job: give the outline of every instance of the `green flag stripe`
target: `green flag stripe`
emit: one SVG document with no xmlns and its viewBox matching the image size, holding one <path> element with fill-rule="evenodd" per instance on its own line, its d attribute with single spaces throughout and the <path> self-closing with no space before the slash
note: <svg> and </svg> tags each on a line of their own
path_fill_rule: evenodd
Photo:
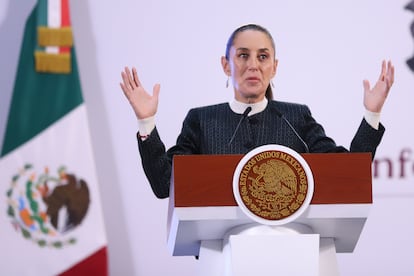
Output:
<svg viewBox="0 0 414 276">
<path fill-rule="evenodd" d="M 40 26 L 48 26 L 47 18 L 48 14 L 48 0 L 38 0 L 37 3 L 37 12 L 36 25 L 36 29 Z M 36 43 L 36 49 L 44 51 L 45 48 L 44 47 L 40 47 L 38 43 Z"/>
<path fill-rule="evenodd" d="M 48 14 L 48 0 L 38 0 L 37 9 L 37 26 L 48 26 L 47 18 Z"/>
<path fill-rule="evenodd" d="M 0 157 L 5 155 L 26 142 L 72 110 L 83 102 L 74 47 L 71 51 L 72 59 L 72 72 L 69 74 L 53 74 L 39 73 L 34 70 L 34 51 L 37 43 L 36 28 L 36 16 L 38 7 L 35 7 L 27 21 L 20 55 L 17 73 L 8 118 L 3 144 Z"/>
</svg>

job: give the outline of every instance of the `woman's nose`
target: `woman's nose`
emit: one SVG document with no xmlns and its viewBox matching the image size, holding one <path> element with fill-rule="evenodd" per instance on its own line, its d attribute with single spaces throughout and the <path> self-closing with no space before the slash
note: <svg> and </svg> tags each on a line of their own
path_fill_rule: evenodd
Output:
<svg viewBox="0 0 414 276">
<path fill-rule="evenodd" d="M 252 57 L 251 56 L 248 60 L 247 66 L 248 64 L 248 69 L 257 69 L 258 65 L 258 62 L 256 58 Z"/>
</svg>

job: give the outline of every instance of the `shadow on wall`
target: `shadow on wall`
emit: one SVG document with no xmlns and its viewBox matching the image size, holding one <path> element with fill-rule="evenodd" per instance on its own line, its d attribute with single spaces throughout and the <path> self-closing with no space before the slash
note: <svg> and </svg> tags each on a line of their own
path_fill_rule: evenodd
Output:
<svg viewBox="0 0 414 276">
<path fill-rule="evenodd" d="M 70 1 L 71 17 L 79 71 L 82 89 L 85 102 L 88 112 L 89 125 L 91 132 L 95 162 L 98 175 L 99 188 L 102 202 L 108 242 L 109 266 L 109 275 L 135 275 L 134 263 L 132 258 L 131 247 L 126 229 L 126 220 L 123 209 L 121 192 L 117 184 L 119 178 L 117 175 L 115 160 L 110 133 L 107 116 L 106 106 L 104 102 L 103 90 L 101 86 L 102 81 L 99 74 L 98 63 L 96 53 L 96 44 L 95 37 L 92 26 L 90 6 L 89 1 Z"/>
<path fill-rule="evenodd" d="M 411 70 L 412 71 L 414 72 L 414 56 L 407 60 L 407 64 Z M 414 12 L 414 0 L 413 0 L 405 6 L 405 9 L 410 11 Z M 410 26 L 411 34 L 414 40 L 414 20 Z"/>
</svg>

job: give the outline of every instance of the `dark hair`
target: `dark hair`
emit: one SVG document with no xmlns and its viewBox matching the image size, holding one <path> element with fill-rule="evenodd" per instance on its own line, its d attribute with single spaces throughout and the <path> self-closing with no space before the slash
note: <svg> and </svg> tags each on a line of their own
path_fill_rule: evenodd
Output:
<svg viewBox="0 0 414 276">
<path fill-rule="evenodd" d="M 244 31 L 248 30 L 252 30 L 259 31 L 267 35 L 270 41 L 274 51 L 274 53 L 276 52 L 275 47 L 274 39 L 273 38 L 269 31 L 265 28 L 259 25 L 255 24 L 248 24 L 240 27 L 233 31 L 233 32 L 229 38 L 227 43 L 226 46 L 225 57 L 228 61 L 229 59 L 230 48 L 233 46 L 234 41 L 238 34 Z M 273 92 L 270 84 L 269 84 L 266 90 L 266 94 L 265 95 L 268 100 L 273 100 Z"/>
</svg>

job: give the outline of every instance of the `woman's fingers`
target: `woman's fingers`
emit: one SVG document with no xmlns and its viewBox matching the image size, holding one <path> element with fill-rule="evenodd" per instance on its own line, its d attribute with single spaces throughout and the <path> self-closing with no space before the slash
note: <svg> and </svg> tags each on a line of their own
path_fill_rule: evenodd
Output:
<svg viewBox="0 0 414 276">
<path fill-rule="evenodd" d="M 140 82 L 138 77 L 136 68 L 134 66 L 132 69 L 133 78 L 134 82 L 137 87 L 142 86 Z"/>
<path fill-rule="evenodd" d="M 386 64 L 385 60 L 382 61 L 382 65 L 381 72 L 379 77 L 379 81 L 385 81 L 386 69 Z"/>
<path fill-rule="evenodd" d="M 388 79 L 387 83 L 390 88 L 393 85 L 394 81 L 394 71 L 395 69 L 391 62 L 392 61 L 388 61 L 387 76 L 387 81 Z"/>
<path fill-rule="evenodd" d="M 133 90 L 135 86 L 136 86 L 131 73 L 128 67 L 125 67 L 125 72 L 127 79 L 127 86 L 128 88 Z"/>
<path fill-rule="evenodd" d="M 382 65 L 380 77 L 379 76 L 379 81 L 384 81 L 389 89 L 393 84 L 394 80 L 394 67 L 391 61 L 390 60 L 387 62 L 384 60 L 383 59 Z"/>
</svg>

